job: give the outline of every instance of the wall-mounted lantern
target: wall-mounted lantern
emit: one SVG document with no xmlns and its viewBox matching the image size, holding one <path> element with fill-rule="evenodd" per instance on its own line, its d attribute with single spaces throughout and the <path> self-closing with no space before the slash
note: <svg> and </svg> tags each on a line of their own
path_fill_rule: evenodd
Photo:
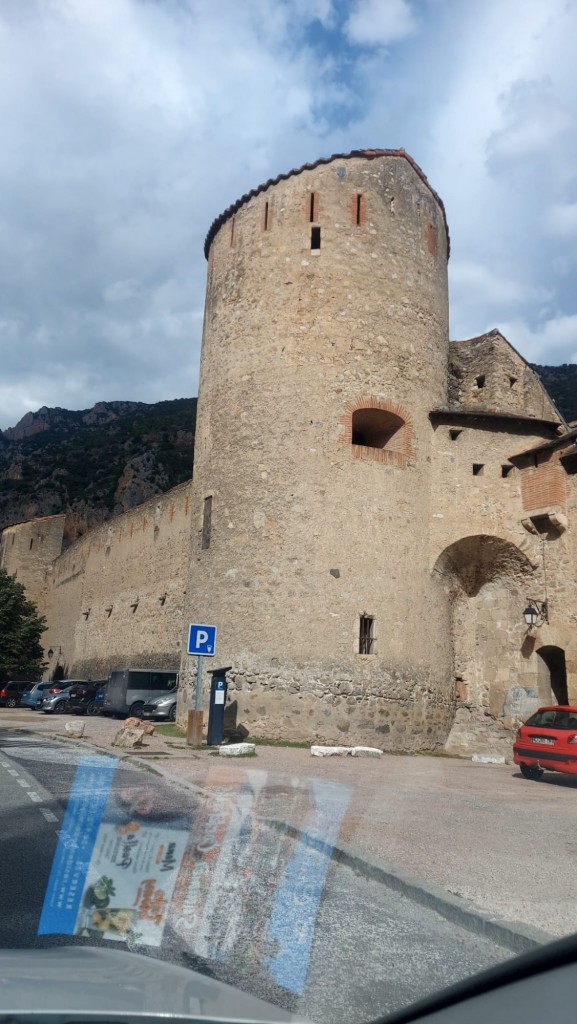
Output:
<svg viewBox="0 0 577 1024">
<path fill-rule="evenodd" d="M 540 627 L 544 622 L 548 623 L 548 606 L 547 601 L 540 602 L 531 598 L 527 598 L 528 603 L 526 608 L 524 609 L 523 614 L 527 627 L 531 629 Z"/>
</svg>

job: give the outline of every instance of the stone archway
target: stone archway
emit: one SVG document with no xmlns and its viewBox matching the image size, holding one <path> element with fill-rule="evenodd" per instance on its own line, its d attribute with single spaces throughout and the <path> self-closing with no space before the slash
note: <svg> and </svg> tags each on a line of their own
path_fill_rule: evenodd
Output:
<svg viewBox="0 0 577 1024">
<path fill-rule="evenodd" d="M 456 710 L 454 726 L 447 742 L 447 749 L 454 753 L 487 752 L 510 746 L 510 729 L 517 721 L 521 705 L 530 711 L 539 704 L 536 665 L 526 647 L 526 628 L 523 618 L 524 599 L 536 571 L 529 559 L 513 542 L 497 536 L 480 534 L 462 538 L 447 547 L 437 559 L 433 572 L 450 599 Z"/>
<path fill-rule="evenodd" d="M 569 703 L 568 695 L 565 653 L 562 648 L 551 645 L 546 645 L 536 650 L 538 661 L 538 675 L 540 682 L 539 691 L 544 694 L 547 700 L 561 705 Z"/>
</svg>

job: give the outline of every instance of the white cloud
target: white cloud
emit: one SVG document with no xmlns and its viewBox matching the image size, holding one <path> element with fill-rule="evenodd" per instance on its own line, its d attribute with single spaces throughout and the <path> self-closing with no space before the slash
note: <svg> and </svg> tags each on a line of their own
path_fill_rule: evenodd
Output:
<svg viewBox="0 0 577 1024">
<path fill-rule="evenodd" d="M 577 234 L 577 202 L 573 203 L 563 203 L 553 204 L 545 213 L 543 217 L 543 222 L 545 231 L 552 235 L 562 238 L 574 238 Z"/>
<path fill-rule="evenodd" d="M 576 0 L 485 0 L 479 5 L 443 0 L 242 0 L 1 0 L 0 7 L 0 304 L 4 396 L 1 425 L 10 425 L 28 403 L 85 407 L 100 399 L 125 398 L 151 400 L 195 393 L 204 291 L 203 239 L 214 217 L 246 191 L 277 174 L 328 153 L 367 146 L 406 147 L 445 201 L 452 240 L 451 277 L 452 337 L 469 337 L 489 327 L 512 324 L 520 351 L 567 360 L 575 349 L 569 333 L 576 310 L 577 132 Z"/>
<path fill-rule="evenodd" d="M 417 24 L 410 6 L 407 0 L 355 0 L 352 10 L 345 25 L 345 33 L 351 42 L 363 45 L 386 46 L 413 34 L 416 30 Z"/>
<path fill-rule="evenodd" d="M 502 126 L 490 135 L 487 142 L 488 159 L 491 163 L 525 159 L 536 154 L 546 153 L 573 125 L 573 119 L 555 94 L 551 80 L 540 81 L 519 80 L 512 83 L 507 92 L 498 98 L 502 111 Z"/>
<path fill-rule="evenodd" d="M 457 293 L 468 302 L 480 307 L 489 307 L 495 310 L 512 307 L 524 303 L 542 302 L 551 296 L 541 288 L 533 288 L 527 283 L 505 277 L 484 264 L 471 261 L 451 261 L 449 268 L 450 280 L 453 298 Z"/>
<path fill-rule="evenodd" d="M 577 314 L 570 315 L 557 315 L 532 327 L 520 319 L 501 323 L 497 325 L 506 338 L 531 361 L 544 365 L 577 362 Z"/>
</svg>

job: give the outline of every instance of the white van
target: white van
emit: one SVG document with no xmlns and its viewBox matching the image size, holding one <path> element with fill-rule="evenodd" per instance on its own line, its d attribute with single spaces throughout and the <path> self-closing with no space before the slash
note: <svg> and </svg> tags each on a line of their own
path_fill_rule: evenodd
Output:
<svg viewBox="0 0 577 1024">
<path fill-rule="evenodd" d="M 177 688 L 179 674 L 177 670 L 166 670 L 128 668 L 115 670 L 110 673 L 108 684 L 105 690 L 104 705 L 104 713 L 140 717 L 144 705 L 156 697 L 164 696 L 173 691 Z"/>
</svg>

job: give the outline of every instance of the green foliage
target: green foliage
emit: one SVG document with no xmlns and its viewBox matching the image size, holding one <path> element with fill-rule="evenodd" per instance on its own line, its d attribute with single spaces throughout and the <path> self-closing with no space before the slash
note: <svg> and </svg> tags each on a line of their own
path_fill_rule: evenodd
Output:
<svg viewBox="0 0 577 1024">
<path fill-rule="evenodd" d="M 542 382 L 562 414 L 568 422 L 577 420 L 577 364 L 564 364 L 556 366 L 545 366 L 534 364 L 533 367 L 540 377 Z"/>
<path fill-rule="evenodd" d="M 142 457 L 147 458 L 140 478 L 148 483 L 152 494 L 164 492 L 190 478 L 192 470 L 196 413 L 196 398 L 165 401 L 150 405 L 143 403 L 102 403 L 100 416 L 95 409 L 75 412 L 60 409 L 44 410 L 42 414 L 43 430 L 15 439 L 0 433 L 0 475 L 3 479 L 0 497 L 0 530 L 10 523 L 33 517 L 71 511 L 91 525 L 118 513 L 116 491 L 127 467 L 135 461 L 142 467 Z M 10 479 L 12 466 L 18 466 L 20 479 Z"/>
<path fill-rule="evenodd" d="M 44 617 L 39 615 L 34 604 L 26 598 L 24 587 L 0 567 L 0 676 L 9 677 L 13 675 L 27 676 L 33 679 L 40 677 L 43 666 L 43 652 L 40 642 L 40 637 L 47 627 Z"/>
</svg>

